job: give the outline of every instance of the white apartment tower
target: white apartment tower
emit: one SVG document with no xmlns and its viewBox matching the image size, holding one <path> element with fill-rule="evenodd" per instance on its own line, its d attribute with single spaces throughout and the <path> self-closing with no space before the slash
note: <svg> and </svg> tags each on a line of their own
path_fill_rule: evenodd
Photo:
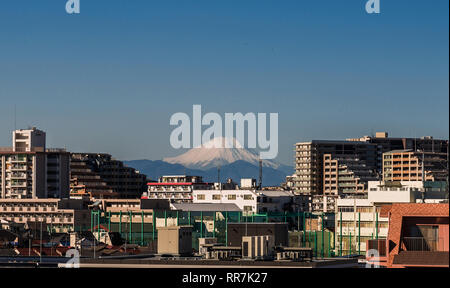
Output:
<svg viewBox="0 0 450 288">
<path fill-rule="evenodd" d="M 12 147 L 5 147 L 0 150 L 0 199 L 25 199 L 48 198 L 69 198 L 69 165 L 70 157 L 69 153 L 62 149 L 45 149 L 46 136 L 45 132 L 37 129 L 35 127 L 25 130 L 13 130 Z"/>
<path fill-rule="evenodd" d="M 31 129 L 22 129 L 13 131 L 12 135 L 13 149 L 14 152 L 36 152 L 34 151 L 44 152 L 46 147 L 46 132 L 36 129 L 36 127 L 32 127 Z"/>
</svg>

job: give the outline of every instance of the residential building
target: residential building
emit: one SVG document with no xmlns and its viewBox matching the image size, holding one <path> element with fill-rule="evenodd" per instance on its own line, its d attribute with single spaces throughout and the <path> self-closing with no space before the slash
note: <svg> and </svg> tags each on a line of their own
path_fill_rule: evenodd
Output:
<svg viewBox="0 0 450 288">
<path fill-rule="evenodd" d="M 171 176 L 163 176 L 159 178 L 159 182 L 156 183 L 152 182 L 147 183 L 148 188 L 146 192 L 142 195 L 141 199 L 163 199 L 168 200 L 172 203 L 192 203 L 193 199 L 193 190 L 196 189 L 206 190 L 209 189 L 213 189 L 214 185 L 213 183 L 204 183 L 201 176 L 177 175 Z"/>
<path fill-rule="evenodd" d="M 69 198 L 69 154 L 63 149 L 46 149 L 45 144 L 45 132 L 32 128 L 33 129 L 13 131 L 13 146 L 8 148 L 2 148 L 0 151 L 0 198 L 5 199 L 55 198 Z"/>
<path fill-rule="evenodd" d="M 109 222 L 115 227 L 120 224 L 121 228 L 116 227 L 118 231 L 122 231 L 122 228 L 128 223 L 135 223 L 135 226 L 140 223 L 151 224 L 153 223 L 154 210 L 170 210 L 169 202 L 164 200 L 129 199 L 103 199 L 99 200 L 100 208 L 103 212 L 105 217 L 107 217 Z"/>
<path fill-rule="evenodd" d="M 311 206 L 310 210 L 304 210 L 307 211 L 323 213 L 334 213 L 335 211 L 336 206 L 336 202 L 339 196 L 337 195 L 328 195 L 324 194 L 326 195 L 316 195 L 310 196 L 311 200 Z"/>
<path fill-rule="evenodd" d="M 386 239 L 388 231 L 389 224 L 387 215 L 383 216 L 382 210 L 393 203 L 437 203 L 446 201 L 446 186 L 444 182 L 432 182 L 410 181 L 395 182 L 369 181 L 369 191 L 367 197 L 359 197 L 355 196 L 346 198 L 337 199 L 336 206 L 336 215 L 335 219 L 336 223 L 336 255 L 363 254 L 366 250 L 368 240 Z"/>
<path fill-rule="evenodd" d="M 367 169 L 376 169 L 376 153 L 377 149 L 376 145 L 366 142 L 315 140 L 308 142 L 296 143 L 295 167 L 296 171 L 295 186 L 294 190 L 297 194 L 320 195 L 324 194 L 324 179 L 323 175 L 324 167 L 324 154 L 330 154 L 334 157 L 353 157 L 363 162 Z"/>
<path fill-rule="evenodd" d="M 374 136 L 364 136 L 359 138 L 349 139 L 346 140 L 350 141 L 365 142 L 375 144 L 377 148 L 377 169 L 380 175 L 382 174 L 383 170 L 382 171 L 383 159 L 382 154 L 390 151 L 397 150 L 408 150 L 425 152 L 444 153 L 448 153 L 448 140 L 436 139 L 430 136 L 428 136 L 417 138 L 395 137 L 389 137 L 388 132 L 376 132 Z"/>
<path fill-rule="evenodd" d="M 184 183 L 188 182 L 195 183 L 204 183 L 203 180 L 202 176 L 182 175 L 166 175 L 160 177 L 158 182 L 161 183 Z"/>
<path fill-rule="evenodd" d="M 70 190 L 69 186 L 70 182 L 70 153 L 64 149 L 46 148 L 47 172 L 47 198 L 55 198 L 66 199 L 70 197 Z"/>
<path fill-rule="evenodd" d="M 46 147 L 46 132 L 36 129 L 36 127 L 33 127 L 29 129 L 21 129 L 13 131 L 12 135 L 12 139 L 13 147 L 12 151 L 17 152 L 32 152 L 37 151 L 44 152 Z"/>
<path fill-rule="evenodd" d="M 296 175 L 294 174 L 292 175 L 286 176 L 286 181 L 280 185 L 283 189 L 288 190 L 294 190 L 295 184 Z"/>
<path fill-rule="evenodd" d="M 243 215 L 248 215 L 267 212 L 280 212 L 293 210 L 294 205 L 294 195 L 292 192 L 283 190 L 275 191 L 249 190 L 250 189 L 220 190 L 215 189 L 213 190 L 193 190 L 193 203 L 217 203 L 215 204 L 228 203 L 235 204 L 243 211 Z"/>
<path fill-rule="evenodd" d="M 429 136 L 420 138 L 389 138 L 387 132 L 377 132 L 374 137 L 365 136 L 360 138 L 348 139 L 344 141 L 315 140 L 308 142 L 295 143 L 295 169 L 294 190 L 296 194 L 313 195 L 331 195 L 342 194 L 344 190 L 349 193 L 362 195 L 367 192 L 367 182 L 381 178 L 383 173 L 383 154 L 390 151 L 410 149 L 426 153 L 431 153 L 435 156 L 439 154 L 441 158 L 448 150 L 448 140 L 439 140 Z M 443 175 L 434 176 L 434 180 L 442 180 Z M 340 184 L 336 174 L 342 173 Z"/>
<path fill-rule="evenodd" d="M 136 170 L 130 167 L 125 166 L 122 161 L 116 160 L 110 154 L 88 153 L 71 153 L 71 171 L 72 191 L 76 192 L 80 185 L 85 192 L 93 195 L 97 194 L 110 196 L 112 192 L 118 194 L 120 198 L 139 198 L 146 189 L 146 175 L 140 173 Z M 93 178 L 91 176 L 100 176 Z M 103 187 L 104 191 L 102 192 Z"/>
<path fill-rule="evenodd" d="M 175 210 L 187 212 L 238 212 L 242 211 L 236 204 L 230 203 L 219 203 L 221 204 L 213 203 L 172 203 L 171 205 L 170 203 L 171 209 L 171 210 Z M 222 217 L 218 217 L 218 219 L 224 219 L 223 214 Z"/>
<path fill-rule="evenodd" d="M 387 254 L 387 267 L 392 268 L 419 267 L 449 267 L 449 204 L 435 204 L 419 203 L 404 204 L 393 204 L 388 211 L 389 231 L 385 242 Z"/>
<path fill-rule="evenodd" d="M 70 163 L 70 197 L 74 199 L 83 198 L 85 197 L 89 199 L 91 198 L 100 199 L 120 198 L 120 195 L 112 189 L 100 175 L 94 171 L 88 163 L 79 159 L 72 159 Z"/>
<path fill-rule="evenodd" d="M 428 152 L 420 152 L 409 150 L 392 150 L 394 151 L 387 152 L 383 154 L 383 180 L 386 181 L 446 181 L 448 174 L 448 170 L 447 153 Z"/>
<path fill-rule="evenodd" d="M 36 225 L 43 225 L 48 231 L 59 232 L 68 232 L 78 230 L 83 227 L 85 229 L 89 227 L 90 221 L 89 212 L 86 202 L 81 200 L 55 199 L 0 199 L 0 220 L 10 221 L 15 223 L 26 224 L 32 228 Z"/>
<path fill-rule="evenodd" d="M 324 154 L 323 167 L 323 175 L 324 181 L 323 186 L 325 195 L 348 195 L 363 195 L 367 194 L 367 189 L 368 181 L 372 181 L 377 180 L 377 176 L 376 171 L 373 166 L 369 168 L 365 163 L 365 161 L 359 159 L 359 158 L 352 155 L 341 155 L 335 156 L 331 154 Z"/>
</svg>

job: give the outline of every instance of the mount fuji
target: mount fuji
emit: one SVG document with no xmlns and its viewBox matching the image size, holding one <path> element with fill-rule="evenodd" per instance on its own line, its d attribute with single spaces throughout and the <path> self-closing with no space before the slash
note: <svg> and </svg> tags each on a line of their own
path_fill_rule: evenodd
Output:
<svg viewBox="0 0 450 288">
<path fill-rule="evenodd" d="M 136 169 L 142 173 L 147 175 L 149 179 L 155 180 L 164 175 L 193 175 L 202 176 L 205 182 L 217 182 L 218 169 L 220 166 L 220 181 L 225 182 L 229 177 L 239 184 L 241 178 L 251 178 L 258 179 L 259 175 L 259 157 L 258 153 L 252 150 L 243 148 L 241 144 L 234 139 L 220 138 L 216 138 L 202 145 L 202 147 L 194 148 L 176 157 L 169 157 L 162 160 L 140 160 L 124 161 L 125 164 Z M 262 160 L 263 186 L 276 186 L 285 181 L 285 177 L 294 173 L 293 167 L 281 164 L 271 160 Z M 233 143 L 235 148 L 223 148 L 228 141 L 228 144 Z"/>
<path fill-rule="evenodd" d="M 164 158 L 163 161 L 173 164 L 180 164 L 188 168 L 194 169 L 207 170 L 213 168 L 221 167 L 235 162 L 241 160 L 256 166 L 259 166 L 259 154 L 253 150 L 243 148 L 243 146 L 234 138 L 229 138 L 219 137 L 213 139 L 199 147 L 191 149 L 185 153 L 175 157 Z M 263 167 L 269 167 L 277 170 L 282 165 L 269 160 L 263 160 L 262 163 Z M 225 147 L 236 147 L 234 148 L 223 148 Z"/>
</svg>

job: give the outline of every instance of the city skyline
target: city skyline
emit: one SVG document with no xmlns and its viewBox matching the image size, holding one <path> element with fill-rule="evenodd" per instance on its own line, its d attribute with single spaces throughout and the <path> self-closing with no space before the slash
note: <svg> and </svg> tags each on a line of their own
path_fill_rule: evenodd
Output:
<svg viewBox="0 0 450 288">
<path fill-rule="evenodd" d="M 121 160 L 146 159 L 157 160 L 184 153 L 169 146 L 170 116 L 178 112 L 191 113 L 192 105 L 201 104 L 205 110 L 222 114 L 226 112 L 279 113 L 279 155 L 276 161 L 293 166 L 294 143 L 316 139 L 338 139 L 355 138 L 386 130 L 391 137 L 410 137 L 433 136 L 440 139 L 448 138 L 448 1 L 383 1 L 380 15 L 368 15 L 364 10 L 365 1 L 350 1 L 287 1 L 274 5 L 274 1 L 219 2 L 199 1 L 192 3 L 145 1 L 108 1 L 108 5 L 95 1 L 83 1 L 80 15 L 66 15 L 63 1 L 5 1 L 0 4 L 0 32 L 3 36 L 0 58 L 0 94 L 3 101 L 0 117 L 0 146 L 9 146 L 11 130 L 35 126 L 48 132 L 48 147 L 65 147 L 72 152 L 106 152 Z"/>
</svg>

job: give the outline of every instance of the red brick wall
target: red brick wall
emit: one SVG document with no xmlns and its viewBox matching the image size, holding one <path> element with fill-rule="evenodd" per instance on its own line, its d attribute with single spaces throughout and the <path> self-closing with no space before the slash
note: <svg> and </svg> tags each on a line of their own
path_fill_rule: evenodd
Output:
<svg viewBox="0 0 450 288">
<path fill-rule="evenodd" d="M 403 217 L 449 217 L 449 204 L 433 204 L 411 203 L 406 204 L 393 204 L 389 212 L 389 228 L 388 235 L 386 243 L 387 247 L 386 248 L 388 252 L 388 267 L 392 266 L 394 255 L 398 255 L 400 246 L 401 235 L 403 222 Z M 447 244 L 448 242 L 448 232 L 447 234 Z M 448 230 L 448 224 L 447 227 Z"/>
</svg>

